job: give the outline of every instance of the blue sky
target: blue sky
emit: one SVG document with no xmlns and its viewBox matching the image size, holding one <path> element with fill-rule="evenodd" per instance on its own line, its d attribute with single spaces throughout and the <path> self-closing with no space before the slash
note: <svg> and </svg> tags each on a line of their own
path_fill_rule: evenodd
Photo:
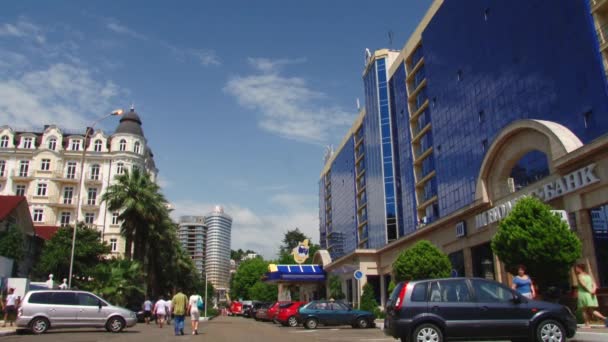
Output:
<svg viewBox="0 0 608 342">
<path fill-rule="evenodd" d="M 67 129 L 80 129 L 96 118 L 116 108 L 128 108 L 132 102 L 142 119 L 145 135 L 155 154 L 163 192 L 175 207 L 174 215 L 207 213 L 216 204 L 221 204 L 234 219 L 232 238 L 234 248 L 254 249 L 269 257 L 274 257 L 284 231 L 297 226 L 318 241 L 318 182 L 325 145 L 338 145 L 356 114 L 356 98 L 363 98 L 361 75 L 365 48 L 375 49 L 389 47 L 388 31 L 393 31 L 392 48 L 400 49 L 430 4 L 430 0 L 404 1 L 224 1 L 52 1 L 4 1 L 0 15 L 0 125 L 40 130 L 44 124 L 56 124 Z M 118 123 L 111 118 L 101 126 L 107 132 L 112 132 Z"/>
</svg>

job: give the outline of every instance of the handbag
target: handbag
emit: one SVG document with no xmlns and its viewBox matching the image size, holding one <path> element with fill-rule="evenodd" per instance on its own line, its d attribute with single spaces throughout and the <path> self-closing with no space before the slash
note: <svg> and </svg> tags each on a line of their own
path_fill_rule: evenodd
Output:
<svg viewBox="0 0 608 342">
<path fill-rule="evenodd" d="M 197 304 L 197 308 L 199 311 L 204 309 L 204 303 L 201 297 L 199 296 L 198 295 Z"/>
</svg>

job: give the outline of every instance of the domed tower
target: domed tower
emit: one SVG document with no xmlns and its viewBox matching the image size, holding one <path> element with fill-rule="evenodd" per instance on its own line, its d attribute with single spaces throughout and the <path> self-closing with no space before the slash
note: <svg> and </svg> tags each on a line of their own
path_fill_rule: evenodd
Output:
<svg viewBox="0 0 608 342">
<path fill-rule="evenodd" d="M 135 111 L 134 107 L 131 107 L 130 111 L 121 117 L 119 125 L 116 129 L 115 134 L 119 134 L 122 133 L 136 135 L 142 137 L 144 137 L 141 120 L 139 116 Z"/>
<path fill-rule="evenodd" d="M 120 155 L 122 160 L 117 161 L 116 165 L 117 169 L 115 173 L 119 174 L 121 170 L 130 170 L 134 167 L 138 167 L 142 170 L 146 170 L 154 181 L 156 180 L 157 172 L 151 149 L 147 146 L 147 142 L 142 127 L 142 121 L 132 105 L 130 110 L 120 118 L 119 124 L 112 136 L 110 150 L 115 153 Z"/>
</svg>

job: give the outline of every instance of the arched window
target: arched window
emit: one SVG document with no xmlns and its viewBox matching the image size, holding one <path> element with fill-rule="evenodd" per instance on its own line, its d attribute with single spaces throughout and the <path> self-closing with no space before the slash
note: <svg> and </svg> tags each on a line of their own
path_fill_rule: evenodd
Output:
<svg viewBox="0 0 608 342">
<path fill-rule="evenodd" d="M 92 180 L 99 180 L 100 178 L 100 165 L 98 164 L 92 164 L 90 170 L 90 177 L 88 177 Z"/>
<path fill-rule="evenodd" d="M 57 146 L 57 139 L 55 138 L 50 138 L 48 141 L 48 149 L 51 150 L 55 150 Z"/>
<path fill-rule="evenodd" d="M 121 175 L 122 174 L 123 174 L 125 170 L 124 165 L 122 162 L 118 162 L 117 165 L 117 174 Z"/>
<path fill-rule="evenodd" d="M 4 135 L 0 140 L 0 147 L 3 148 L 8 148 L 9 138 L 8 136 Z"/>
<path fill-rule="evenodd" d="M 121 151 L 125 151 L 126 149 L 126 141 L 125 139 L 121 139 L 119 143 L 119 150 Z"/>
<path fill-rule="evenodd" d="M 98 140 L 95 140 L 94 145 L 94 151 L 97 152 L 101 152 L 102 150 L 102 141 L 100 139 L 96 139 Z"/>
<path fill-rule="evenodd" d="M 550 174 L 547 156 L 543 152 L 536 150 L 532 150 L 524 155 L 511 170 L 510 176 L 513 180 L 515 191 L 517 191 L 524 187 L 525 187 L 546 177 Z"/>
<path fill-rule="evenodd" d="M 138 154 L 140 153 L 140 144 L 139 142 L 135 142 L 134 147 L 134 152 Z"/>
</svg>

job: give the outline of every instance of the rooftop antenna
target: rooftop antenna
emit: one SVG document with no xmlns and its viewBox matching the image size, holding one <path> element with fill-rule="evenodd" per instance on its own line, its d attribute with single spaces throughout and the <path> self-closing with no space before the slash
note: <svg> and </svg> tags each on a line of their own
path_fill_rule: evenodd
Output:
<svg viewBox="0 0 608 342">
<path fill-rule="evenodd" d="M 359 98 L 356 98 L 356 103 L 357 111 L 360 111 L 360 102 Z"/>
<path fill-rule="evenodd" d="M 388 38 L 389 48 L 392 49 L 394 34 L 395 33 L 391 30 L 389 30 L 388 33 Z"/>
</svg>

